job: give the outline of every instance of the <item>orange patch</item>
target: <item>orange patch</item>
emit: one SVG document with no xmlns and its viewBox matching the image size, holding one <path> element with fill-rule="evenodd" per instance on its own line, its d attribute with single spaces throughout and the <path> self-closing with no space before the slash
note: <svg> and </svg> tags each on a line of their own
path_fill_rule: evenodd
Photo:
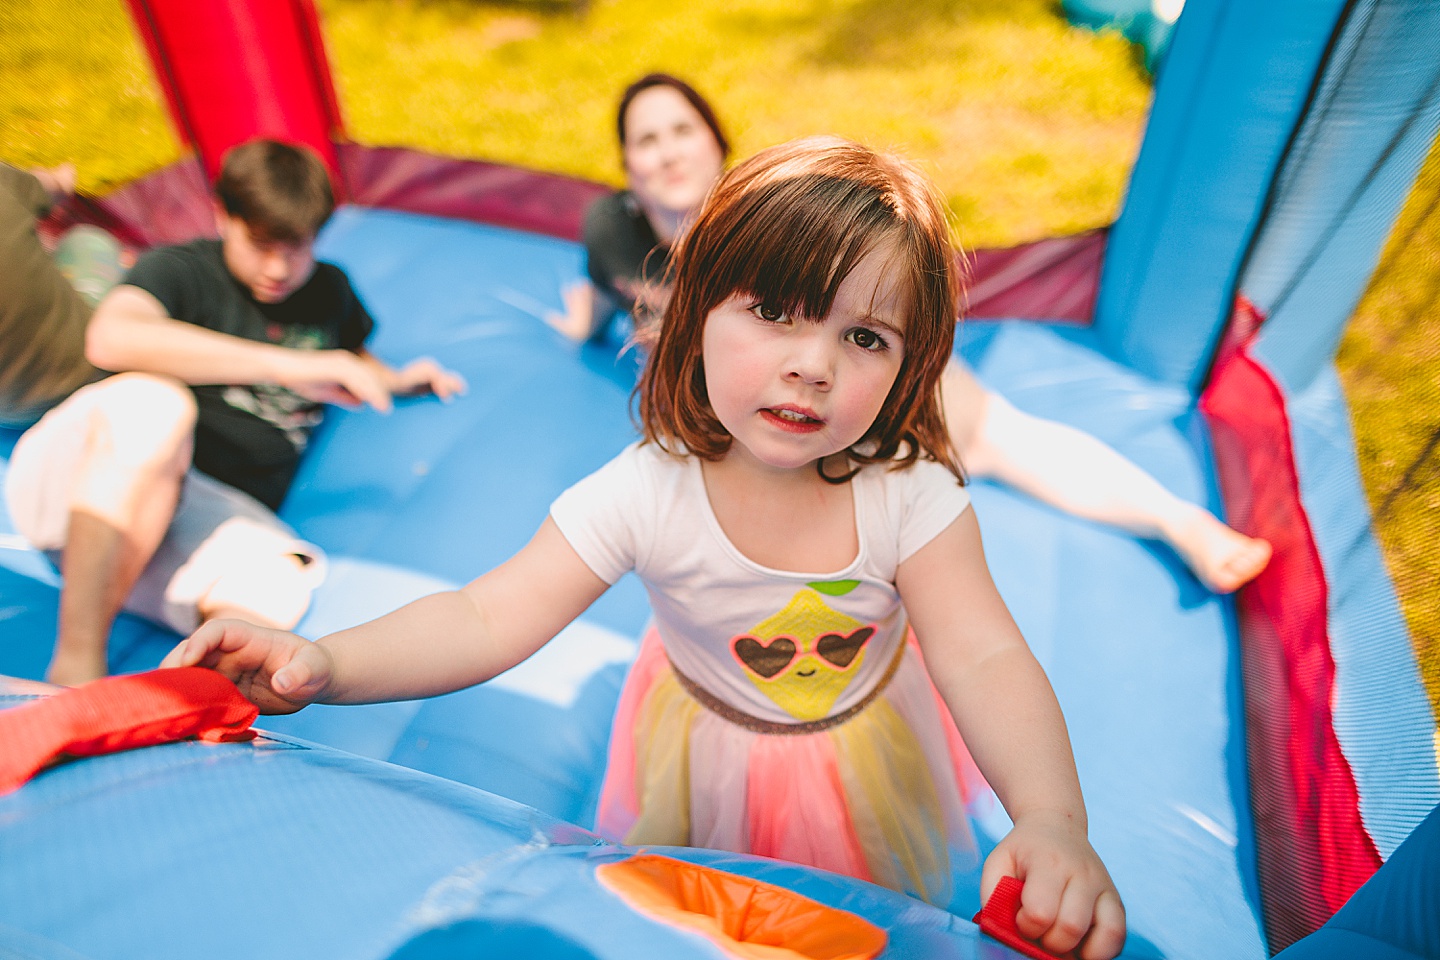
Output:
<svg viewBox="0 0 1440 960">
<path fill-rule="evenodd" d="M 884 930 L 854 914 L 828 906 L 781 887 L 704 866 L 652 854 L 640 854 L 623 861 L 599 865 L 595 872 L 600 883 L 638 912 L 650 918 L 697 933 L 740 960 L 870 960 L 884 951 L 888 938 Z"/>
</svg>

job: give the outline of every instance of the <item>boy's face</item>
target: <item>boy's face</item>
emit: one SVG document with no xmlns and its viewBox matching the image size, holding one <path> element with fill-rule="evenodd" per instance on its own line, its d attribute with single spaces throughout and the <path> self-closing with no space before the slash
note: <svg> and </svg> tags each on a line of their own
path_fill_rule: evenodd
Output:
<svg viewBox="0 0 1440 960">
<path fill-rule="evenodd" d="M 233 277 L 249 290 L 256 300 L 263 303 L 278 303 L 285 300 L 308 281 L 314 271 L 313 238 L 292 242 L 258 240 L 245 222 L 217 207 L 216 220 L 226 266 Z"/>
</svg>

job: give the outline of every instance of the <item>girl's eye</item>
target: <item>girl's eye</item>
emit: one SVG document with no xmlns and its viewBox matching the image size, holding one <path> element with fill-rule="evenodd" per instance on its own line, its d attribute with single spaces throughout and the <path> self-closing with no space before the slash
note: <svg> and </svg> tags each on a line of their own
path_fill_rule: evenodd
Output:
<svg viewBox="0 0 1440 960">
<path fill-rule="evenodd" d="M 881 351 L 886 349 L 888 345 L 882 336 L 874 330 L 862 327 L 858 327 L 851 330 L 847 336 L 850 341 L 862 349 L 868 351 Z"/>
<path fill-rule="evenodd" d="M 762 303 L 751 307 L 751 312 L 761 319 L 768 323 L 779 323 L 784 322 L 787 318 L 783 310 L 776 306 L 766 303 Z"/>
</svg>

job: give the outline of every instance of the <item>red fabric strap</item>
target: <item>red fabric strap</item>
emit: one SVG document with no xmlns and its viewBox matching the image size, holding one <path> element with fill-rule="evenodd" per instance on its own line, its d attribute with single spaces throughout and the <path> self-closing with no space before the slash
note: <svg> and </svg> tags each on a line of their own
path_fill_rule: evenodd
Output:
<svg viewBox="0 0 1440 960">
<path fill-rule="evenodd" d="M 982 932 L 1018 952 L 1035 960 L 1056 960 L 1056 956 L 1020 934 L 1016 921 L 1021 904 L 1022 881 L 1014 877 L 1004 876 L 1000 880 L 982 909 L 972 920 L 979 925 Z"/>
<path fill-rule="evenodd" d="M 211 670 L 189 667 L 100 679 L 14 708 L 0 712 L 0 795 L 15 790 L 51 763 L 66 758 L 89 756 L 193 738 L 212 742 L 246 740 L 256 735 L 250 728 L 259 710 L 243 697 L 230 681 Z"/>
</svg>

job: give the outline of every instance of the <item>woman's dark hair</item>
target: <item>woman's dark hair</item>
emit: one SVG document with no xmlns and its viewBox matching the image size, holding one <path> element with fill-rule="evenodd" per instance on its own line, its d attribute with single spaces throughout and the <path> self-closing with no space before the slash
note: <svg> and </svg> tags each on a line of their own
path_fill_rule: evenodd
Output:
<svg viewBox="0 0 1440 960">
<path fill-rule="evenodd" d="M 675 252 L 675 286 L 638 388 L 640 425 L 645 439 L 671 452 L 719 461 L 734 441 L 709 404 L 701 344 L 708 313 L 735 294 L 751 296 L 799 319 L 820 321 L 829 314 L 841 283 L 860 261 L 872 251 L 887 250 L 887 273 L 895 277 L 905 295 L 904 358 L 890 391 L 868 433 L 846 452 L 853 464 L 886 463 L 902 467 L 922 458 L 940 462 L 964 482 L 959 460 L 946 429 L 937 387 L 952 350 L 961 293 L 961 276 L 943 200 L 927 178 L 907 162 L 836 137 L 814 137 L 764 150 L 722 176 Z M 838 483 L 854 475 L 830 476 L 821 476 Z"/>
<path fill-rule="evenodd" d="M 648 74 L 629 85 L 622 95 L 617 112 L 617 130 L 619 143 L 623 151 L 626 141 L 626 118 L 628 110 L 635 97 L 646 90 L 658 87 L 667 87 L 679 93 L 699 114 L 712 133 L 720 149 L 723 158 L 728 158 L 730 150 L 728 141 L 722 130 L 713 108 L 694 88 L 684 81 L 669 74 L 657 72 Z"/>
</svg>

